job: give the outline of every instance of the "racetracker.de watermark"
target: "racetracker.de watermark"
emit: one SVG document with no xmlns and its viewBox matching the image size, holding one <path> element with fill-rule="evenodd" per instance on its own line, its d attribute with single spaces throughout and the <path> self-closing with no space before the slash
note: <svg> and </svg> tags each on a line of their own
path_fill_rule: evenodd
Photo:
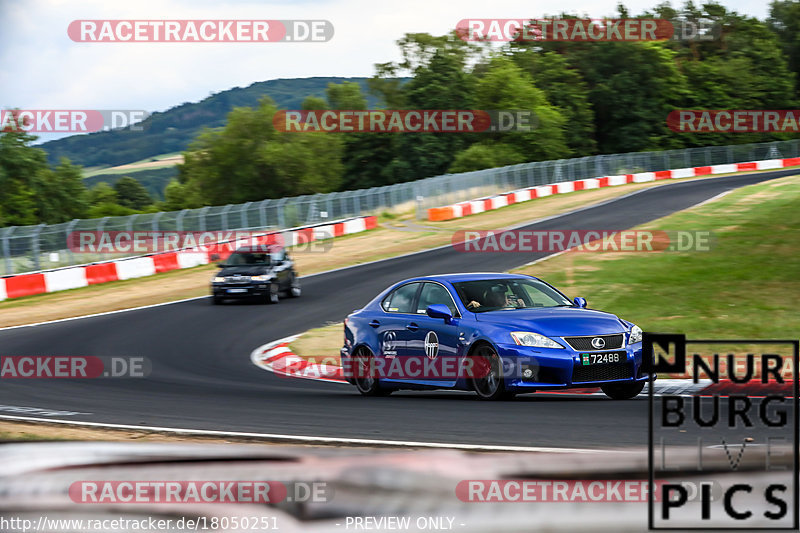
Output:
<svg viewBox="0 0 800 533">
<path fill-rule="evenodd" d="M 69 38 L 75 42 L 88 43 L 257 43 L 284 42 L 326 42 L 331 40 L 334 34 L 332 22 L 325 20 L 223 20 L 218 19 L 196 20 L 130 20 L 75 20 L 70 23 L 67 30 Z"/>
<path fill-rule="evenodd" d="M 595 480 L 489 479 L 487 480 L 462 480 L 457 484 L 455 492 L 459 500 L 469 503 L 598 503 L 603 502 L 626 503 L 642 503 L 648 501 L 650 490 L 649 481 L 632 479 L 627 480 L 609 479 Z M 693 490 L 694 494 L 698 495 L 697 482 L 685 483 L 687 491 Z M 719 493 L 717 482 L 710 481 L 706 483 L 716 489 L 714 493 Z M 658 498 L 662 491 L 657 490 L 653 497 Z M 655 486 L 660 488 L 663 482 Z"/>
<path fill-rule="evenodd" d="M 598 42 L 611 41 L 622 42 L 678 40 L 710 40 L 718 38 L 720 34 L 719 25 L 710 23 L 681 20 L 655 19 L 562 19 L 549 18 L 545 19 L 463 19 L 456 25 L 456 33 L 463 41 L 520 42 L 552 41 L 559 42 Z"/>
<path fill-rule="evenodd" d="M 71 501 L 81 504 L 146 504 L 161 503 L 206 504 L 214 503 L 225 504 L 271 504 L 283 502 L 310 503 L 324 503 L 333 499 L 333 488 L 324 481 L 305 482 L 301 481 L 283 482 L 279 481 L 215 480 L 168 480 L 85 480 L 75 482 L 70 485 L 69 494 Z"/>
<path fill-rule="evenodd" d="M 688 132 L 697 133 L 737 133 L 760 132 L 800 132 L 800 109 L 786 110 L 724 110 L 674 110 L 668 114 L 666 122 L 669 128 L 675 132 L 684 133 Z"/>
<path fill-rule="evenodd" d="M 84 110 L 72 109 L 44 110 L 13 109 L 9 110 L 0 110 L 0 131 L 7 133 L 16 132 L 57 133 L 61 132 L 76 133 L 87 133 L 128 128 L 132 131 L 144 131 L 144 126 L 140 123 L 148 117 L 149 113 L 143 110 Z"/>
<path fill-rule="evenodd" d="M 217 253 L 246 246 L 251 253 L 273 253 L 290 246 L 296 251 L 326 252 L 333 246 L 333 231 L 307 229 L 293 232 L 288 236 L 281 233 L 272 233 L 268 234 L 244 231 L 205 231 L 201 232 L 173 231 L 74 231 L 67 234 L 67 248 L 74 253 L 102 254 L 106 253 L 143 254 L 172 252 Z"/>
<path fill-rule="evenodd" d="M 396 332 L 388 331 L 383 335 L 381 358 L 370 358 L 368 362 L 351 357 L 343 365 L 343 375 L 348 378 L 359 379 L 367 378 L 401 380 L 415 380 L 422 379 L 434 381 L 441 380 L 450 381 L 462 378 L 479 379 L 487 377 L 492 369 L 491 363 L 481 356 L 469 355 L 462 359 L 446 355 L 439 356 L 439 342 L 435 333 L 431 332 L 427 335 L 423 347 L 427 355 L 395 357 L 396 349 L 399 342 Z M 506 379 L 523 377 L 523 366 L 504 363 L 502 367 L 497 369 Z"/>
<path fill-rule="evenodd" d="M 0 357 L 0 379 L 85 379 L 108 378 L 143 378 L 149 376 L 152 370 L 152 365 L 149 358 L 141 356 L 47 356 L 43 355 L 31 356 L 11 356 L 5 355 Z"/>
<path fill-rule="evenodd" d="M 555 253 L 567 251 L 586 252 L 657 252 L 674 251 L 679 252 L 711 250 L 714 242 L 714 235 L 711 231 L 663 230 L 630 230 L 620 231 L 598 230 L 461 230 L 454 232 L 451 242 L 454 249 L 460 252 Z"/>
<path fill-rule="evenodd" d="M 371 110 L 280 110 L 273 116 L 273 124 L 276 130 L 285 132 L 408 133 L 453 133 L 528 132 L 536 129 L 539 123 L 534 112 L 530 110 L 434 110 L 428 109 L 394 110 L 375 109 Z"/>
</svg>

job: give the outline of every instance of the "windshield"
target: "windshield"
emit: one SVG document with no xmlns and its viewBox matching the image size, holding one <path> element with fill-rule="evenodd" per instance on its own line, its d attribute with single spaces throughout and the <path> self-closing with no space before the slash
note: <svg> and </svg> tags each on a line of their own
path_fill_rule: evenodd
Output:
<svg viewBox="0 0 800 533">
<path fill-rule="evenodd" d="M 550 286 L 538 280 L 508 278 L 510 279 L 495 279 L 458 282 L 453 284 L 459 297 L 468 310 L 478 313 L 491 311 L 517 309 L 573 306 L 571 301 Z"/>
<path fill-rule="evenodd" d="M 226 266 L 266 265 L 266 266 L 270 265 L 270 254 L 266 253 L 233 253 L 226 262 Z"/>
</svg>

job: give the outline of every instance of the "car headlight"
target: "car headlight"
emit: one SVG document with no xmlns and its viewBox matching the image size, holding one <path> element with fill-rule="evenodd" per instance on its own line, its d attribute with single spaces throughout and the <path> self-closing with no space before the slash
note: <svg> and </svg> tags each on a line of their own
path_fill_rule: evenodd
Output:
<svg viewBox="0 0 800 533">
<path fill-rule="evenodd" d="M 212 282 L 216 282 L 218 283 L 225 282 L 225 277 L 219 276 L 215 276 L 212 280 Z"/>
<path fill-rule="evenodd" d="M 267 281 L 271 278 L 267 275 L 256 275 L 258 276 L 253 276 L 250 278 L 252 282 L 253 281 Z"/>
<path fill-rule="evenodd" d="M 510 334 L 517 345 L 545 348 L 564 348 L 562 345 L 551 339 L 538 333 L 530 332 L 511 332 Z"/>
<path fill-rule="evenodd" d="M 634 344 L 642 341 L 642 329 L 634 324 L 630 331 L 629 344 Z"/>
</svg>

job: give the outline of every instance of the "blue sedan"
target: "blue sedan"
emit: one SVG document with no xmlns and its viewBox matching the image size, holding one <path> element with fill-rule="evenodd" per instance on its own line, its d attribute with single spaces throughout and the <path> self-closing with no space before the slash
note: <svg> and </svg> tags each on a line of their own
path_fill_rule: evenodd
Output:
<svg viewBox="0 0 800 533">
<path fill-rule="evenodd" d="M 507 399 L 517 394 L 553 389 L 599 387 L 612 399 L 630 399 L 639 394 L 650 377 L 642 368 L 642 329 L 612 314 L 587 308 L 583 297 L 571 300 L 546 282 L 531 276 L 497 273 L 468 274 L 464 273 L 421 277 L 406 280 L 389 287 L 361 309 L 350 314 L 345 321 L 341 359 L 346 379 L 365 396 L 384 396 L 395 390 L 457 389 L 474 391 L 483 400 Z"/>
</svg>

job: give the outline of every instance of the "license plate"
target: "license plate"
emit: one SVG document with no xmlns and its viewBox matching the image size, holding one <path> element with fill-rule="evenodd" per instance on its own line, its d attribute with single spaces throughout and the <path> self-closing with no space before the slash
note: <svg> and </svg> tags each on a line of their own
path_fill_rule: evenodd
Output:
<svg viewBox="0 0 800 533">
<path fill-rule="evenodd" d="M 583 366 L 599 364 L 616 363 L 623 361 L 623 355 L 617 352 L 610 352 L 606 353 L 585 353 L 581 354 L 581 362 Z"/>
<path fill-rule="evenodd" d="M 243 288 L 234 288 L 232 289 L 227 289 L 227 293 L 246 293 L 247 291 L 247 289 Z"/>
</svg>

